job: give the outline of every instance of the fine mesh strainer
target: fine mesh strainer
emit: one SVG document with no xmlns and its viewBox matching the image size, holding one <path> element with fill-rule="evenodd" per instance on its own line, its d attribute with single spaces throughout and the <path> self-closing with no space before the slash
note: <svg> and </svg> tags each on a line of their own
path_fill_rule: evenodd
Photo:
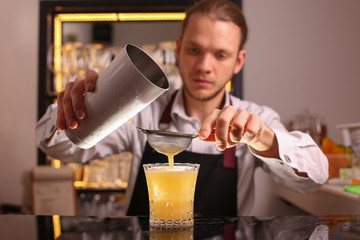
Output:
<svg viewBox="0 0 360 240">
<path fill-rule="evenodd" d="M 145 133 L 147 136 L 148 141 L 151 146 L 157 151 L 161 153 L 166 153 L 175 155 L 187 149 L 190 145 L 192 141 L 192 139 L 198 137 L 198 135 L 196 134 L 187 134 L 183 133 L 173 132 L 158 130 L 148 130 L 137 127 L 137 129 Z"/>
</svg>

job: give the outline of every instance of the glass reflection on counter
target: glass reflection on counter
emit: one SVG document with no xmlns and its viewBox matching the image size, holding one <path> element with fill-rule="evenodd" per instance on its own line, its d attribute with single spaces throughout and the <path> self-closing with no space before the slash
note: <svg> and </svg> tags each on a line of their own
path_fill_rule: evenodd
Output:
<svg viewBox="0 0 360 240">
<path fill-rule="evenodd" d="M 80 218 L 68 217 L 63 217 L 61 221 L 63 227 L 62 236 L 58 239 L 74 239 L 75 235 L 79 239 L 186 239 L 251 239 L 255 240 L 286 239 L 290 239 L 294 240 L 301 239 L 360 239 L 360 216 L 340 216 L 318 217 L 307 215 L 309 216 L 284 216 L 263 218 L 253 217 L 225 218 L 196 218 L 194 228 L 188 228 L 176 229 L 166 228 L 162 229 L 149 227 L 147 217 L 104 218 Z"/>
<path fill-rule="evenodd" d="M 259 240 L 282 239 L 290 240 L 304 239 L 317 240 L 324 239 L 337 240 L 360 239 L 360 216 L 330 216 L 318 217 L 309 215 L 303 216 L 289 216 L 267 217 L 263 218 L 246 216 L 234 218 L 208 217 L 199 217 L 195 218 L 195 224 L 193 228 L 180 229 L 153 229 L 149 227 L 149 217 L 91 217 L 69 216 L 45 216 L 23 215 L 0 215 L 0 239 L 54 239 L 58 240 L 65 239 L 103 240 L 114 239 L 241 239 Z"/>
<path fill-rule="evenodd" d="M 190 227 L 186 228 L 178 228 L 168 229 L 150 228 L 150 230 L 149 239 L 154 240 L 169 240 L 167 239 L 176 240 L 189 240 L 194 239 L 193 234 L 193 227 Z"/>
</svg>

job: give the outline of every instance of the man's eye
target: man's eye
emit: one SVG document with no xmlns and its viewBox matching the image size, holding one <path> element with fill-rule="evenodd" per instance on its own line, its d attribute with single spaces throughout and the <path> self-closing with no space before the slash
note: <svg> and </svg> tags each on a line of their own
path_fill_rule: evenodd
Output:
<svg viewBox="0 0 360 240">
<path fill-rule="evenodd" d="M 215 55 L 217 56 L 216 57 L 220 59 L 224 59 L 226 56 L 223 54 L 219 53 Z"/>
<path fill-rule="evenodd" d="M 199 49 L 195 48 L 190 48 L 190 52 L 193 53 L 199 53 Z"/>
</svg>

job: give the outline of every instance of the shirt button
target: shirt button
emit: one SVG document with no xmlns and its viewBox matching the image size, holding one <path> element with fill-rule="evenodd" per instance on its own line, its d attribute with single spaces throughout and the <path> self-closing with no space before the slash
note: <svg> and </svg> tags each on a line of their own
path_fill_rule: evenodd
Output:
<svg viewBox="0 0 360 240">
<path fill-rule="evenodd" d="M 285 154 L 284 156 L 285 160 L 287 163 L 291 163 L 292 162 L 288 155 Z"/>
</svg>

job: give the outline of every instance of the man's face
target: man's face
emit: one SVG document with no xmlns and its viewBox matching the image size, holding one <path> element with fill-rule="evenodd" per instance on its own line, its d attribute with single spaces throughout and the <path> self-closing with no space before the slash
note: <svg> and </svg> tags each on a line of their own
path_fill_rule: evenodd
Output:
<svg viewBox="0 0 360 240">
<path fill-rule="evenodd" d="M 214 21 L 205 15 L 200 13 L 192 15 L 184 32 L 182 38 L 178 37 L 176 54 L 180 72 L 184 83 L 185 94 L 197 100 L 209 100 L 221 94 L 225 91 L 225 86 L 235 73 L 239 72 L 245 59 L 246 52 L 242 49 L 239 53 L 240 37 L 240 30 L 238 26 L 231 22 L 219 21 Z"/>
</svg>

